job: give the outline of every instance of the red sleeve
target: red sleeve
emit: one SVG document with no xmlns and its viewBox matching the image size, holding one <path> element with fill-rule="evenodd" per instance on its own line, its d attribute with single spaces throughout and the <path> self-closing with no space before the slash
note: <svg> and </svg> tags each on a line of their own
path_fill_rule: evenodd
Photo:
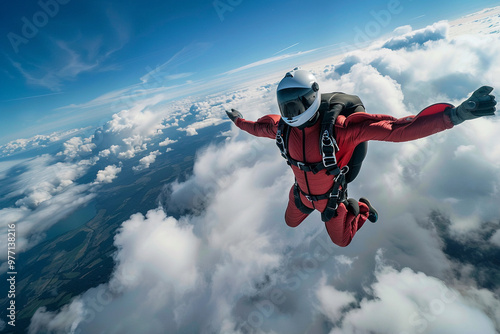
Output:
<svg viewBox="0 0 500 334">
<path fill-rule="evenodd" d="M 255 122 L 244 120 L 246 119 L 238 118 L 236 121 L 236 126 L 245 131 L 255 136 L 261 137 L 265 137 L 274 139 L 276 136 L 279 121 L 282 116 L 276 115 L 266 115 L 259 119 Z"/>
<path fill-rule="evenodd" d="M 398 119 L 387 115 L 360 113 L 354 114 L 348 117 L 340 120 L 340 125 L 346 132 L 346 140 L 359 143 L 364 141 L 373 140 L 395 142 L 404 142 L 426 137 L 453 127 L 453 124 L 448 116 L 443 112 L 452 105 L 446 104 L 437 104 L 425 109 L 417 115 L 410 116 Z"/>
</svg>

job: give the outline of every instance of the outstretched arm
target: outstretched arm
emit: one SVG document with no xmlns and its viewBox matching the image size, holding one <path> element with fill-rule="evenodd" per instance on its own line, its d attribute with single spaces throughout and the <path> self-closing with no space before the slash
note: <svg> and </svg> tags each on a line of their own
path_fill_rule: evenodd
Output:
<svg viewBox="0 0 500 334">
<path fill-rule="evenodd" d="M 494 115 L 496 102 L 494 96 L 490 95 L 492 88 L 486 86 L 479 89 L 466 101 L 456 108 L 449 104 L 436 104 L 425 109 L 417 115 L 398 119 L 385 115 L 355 114 L 345 120 L 344 128 L 348 131 L 348 140 L 359 142 L 370 140 L 388 141 L 397 142 L 409 141 L 426 137 L 433 134 L 450 128 L 466 120 L 472 119 L 484 116 L 489 116 Z"/>
<path fill-rule="evenodd" d="M 276 136 L 276 134 L 280 117 L 279 115 L 267 115 L 259 119 L 255 122 L 245 120 L 240 112 L 232 108 L 231 112 L 226 111 L 229 118 L 234 122 L 236 126 L 245 131 L 255 136 L 261 137 L 265 137 L 274 139 Z"/>
<path fill-rule="evenodd" d="M 362 113 L 358 114 L 354 114 L 347 118 L 343 127 L 347 134 L 347 140 L 359 143 L 364 141 L 373 140 L 395 142 L 404 142 L 426 137 L 453 127 L 453 124 L 448 116 L 444 113 L 446 109 L 453 106 L 446 104 L 432 106 L 440 111 L 429 115 L 424 111 L 415 116 L 410 116 L 398 119 L 388 115 L 368 114 Z"/>
</svg>

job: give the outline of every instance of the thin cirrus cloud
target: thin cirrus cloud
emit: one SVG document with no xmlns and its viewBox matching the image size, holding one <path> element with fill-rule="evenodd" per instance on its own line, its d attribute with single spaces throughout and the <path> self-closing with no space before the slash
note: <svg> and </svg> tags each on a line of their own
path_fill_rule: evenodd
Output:
<svg viewBox="0 0 500 334">
<path fill-rule="evenodd" d="M 29 68 L 17 61 L 10 60 L 13 67 L 17 69 L 20 74 L 25 78 L 27 84 L 46 88 L 56 92 L 61 91 L 65 83 L 75 78 L 83 73 L 97 71 L 104 71 L 111 70 L 114 68 L 102 66 L 102 63 L 112 54 L 108 52 L 104 55 L 96 55 L 90 59 L 86 59 L 85 53 L 89 51 L 81 50 L 77 47 L 65 41 L 59 40 L 49 40 L 53 47 L 53 55 L 43 63 L 40 60 L 38 64 L 32 64 Z"/>
<path fill-rule="evenodd" d="M 197 59 L 204 55 L 211 47 L 211 44 L 207 43 L 193 43 L 183 48 L 176 53 L 168 60 L 155 68 L 148 68 L 148 73 L 140 78 L 141 82 L 144 84 L 152 84 L 158 86 L 162 86 L 166 84 L 168 80 L 172 80 L 184 78 L 193 75 L 190 73 L 175 73 L 180 66 Z"/>
<path fill-rule="evenodd" d="M 98 33 L 83 23 L 79 31 L 62 31 L 49 24 L 44 30 L 44 34 L 38 34 L 38 39 L 22 46 L 28 50 L 35 51 L 37 55 L 36 60 L 30 57 L 31 52 L 22 52 L 15 54 L 18 61 L 14 61 L 9 57 L 8 59 L 13 67 L 23 76 L 28 85 L 46 88 L 54 92 L 60 92 L 67 83 L 73 81 L 82 74 L 92 72 L 100 72 L 114 70 L 119 66 L 110 62 L 111 57 L 128 43 L 130 36 L 130 30 L 128 20 L 117 11 L 109 8 L 99 13 L 94 13 L 94 18 L 97 22 L 103 20 Z M 61 12 L 57 4 L 55 15 Z M 64 20 L 63 14 L 59 19 Z"/>
<path fill-rule="evenodd" d="M 313 50 L 301 51 L 289 54 L 280 55 L 276 55 L 276 54 L 271 57 L 251 63 L 223 73 L 220 75 L 229 75 L 233 74 L 258 67 L 265 65 L 292 58 L 304 56 L 308 54 L 313 53 L 316 49 Z M 287 49 L 285 49 L 277 53 L 278 54 Z"/>
</svg>

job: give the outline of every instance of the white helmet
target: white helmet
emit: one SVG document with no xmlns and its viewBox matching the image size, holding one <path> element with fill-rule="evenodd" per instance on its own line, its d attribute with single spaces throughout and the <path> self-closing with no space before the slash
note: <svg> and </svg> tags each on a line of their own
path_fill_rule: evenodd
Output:
<svg viewBox="0 0 500 334">
<path fill-rule="evenodd" d="M 320 106 L 321 100 L 321 95 L 319 92 L 319 86 L 314 75 L 307 71 L 296 68 L 292 71 L 287 73 L 280 82 L 277 89 L 277 97 L 280 110 L 284 122 L 293 127 L 299 127 L 314 117 Z"/>
</svg>

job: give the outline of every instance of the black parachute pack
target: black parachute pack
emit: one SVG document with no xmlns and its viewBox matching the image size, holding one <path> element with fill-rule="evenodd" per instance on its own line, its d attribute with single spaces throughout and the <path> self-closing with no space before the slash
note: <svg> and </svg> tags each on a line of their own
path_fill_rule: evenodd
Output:
<svg viewBox="0 0 500 334">
<path fill-rule="evenodd" d="M 362 143 L 357 146 L 349 164 L 340 168 L 337 163 L 336 154 L 339 150 L 335 136 L 335 123 L 338 116 L 341 115 L 348 116 L 360 109 L 364 111 L 364 107 L 362 102 L 358 96 L 337 92 L 336 93 L 322 94 L 318 120 L 321 124 L 321 129 L 319 139 L 320 153 L 322 157 L 322 161 L 317 163 L 309 163 L 298 161 L 290 157 L 288 150 L 288 142 L 290 131 L 290 126 L 281 119 L 279 123 L 276 138 L 276 144 L 289 165 L 293 165 L 306 172 L 311 172 L 315 174 L 322 170 L 326 169 L 326 173 L 335 176 L 334 185 L 328 193 L 321 195 L 311 195 L 304 192 L 295 184 L 294 192 L 295 202 L 298 208 L 305 213 L 310 213 L 314 211 L 301 203 L 299 193 L 301 193 L 310 201 L 316 201 L 328 199 L 328 206 L 322 214 L 322 220 L 326 222 L 335 216 L 339 204 L 347 200 L 347 183 L 351 182 L 357 175 L 361 166 L 361 162 L 366 154 L 367 143 Z M 351 166 L 353 160 L 358 160 Z"/>
</svg>

